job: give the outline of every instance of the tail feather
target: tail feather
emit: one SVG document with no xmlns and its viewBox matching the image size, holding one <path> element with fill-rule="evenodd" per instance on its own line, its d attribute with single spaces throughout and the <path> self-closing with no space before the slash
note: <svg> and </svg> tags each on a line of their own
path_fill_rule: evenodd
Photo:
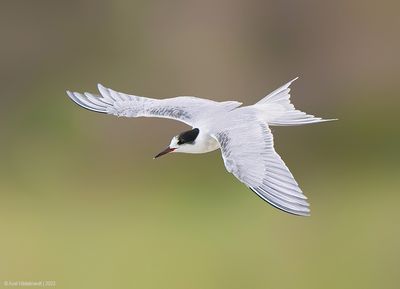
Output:
<svg viewBox="0 0 400 289">
<path fill-rule="evenodd" d="M 331 121 L 337 119 L 324 119 L 307 114 L 301 111 L 296 109 L 290 101 L 290 84 L 299 78 L 297 77 L 269 94 L 255 104 L 255 106 L 261 110 L 262 116 L 269 125 L 280 126 L 292 126 L 322 122 Z"/>
</svg>

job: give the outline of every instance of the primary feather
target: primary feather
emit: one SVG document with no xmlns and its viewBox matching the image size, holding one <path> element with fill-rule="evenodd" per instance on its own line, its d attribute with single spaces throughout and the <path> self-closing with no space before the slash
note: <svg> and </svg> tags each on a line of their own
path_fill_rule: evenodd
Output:
<svg viewBox="0 0 400 289">
<path fill-rule="evenodd" d="M 244 107 L 233 111 L 228 114 L 227 120 L 229 124 L 221 120 L 218 126 L 214 127 L 213 135 L 218 141 L 220 145 L 224 162 L 226 169 L 260 197 L 272 205 L 280 209 L 293 214 L 306 216 L 310 214 L 309 205 L 305 197 L 291 173 L 283 161 L 274 149 L 273 137 L 268 125 L 264 123 L 251 107 Z M 244 118 L 246 122 L 240 121 Z"/>
<path fill-rule="evenodd" d="M 87 92 L 82 94 L 82 93 L 67 91 L 68 96 L 76 103 L 84 108 L 98 112 L 127 117 L 157 117 L 173 119 L 181 121 L 189 125 L 194 125 L 197 121 L 201 120 L 208 115 L 231 110 L 241 105 L 241 103 L 236 101 L 217 102 L 212 100 L 204 99 L 191 96 L 182 96 L 165 99 L 157 99 L 144 97 L 117 92 L 98 83 L 99 95 L 92 94 Z"/>
</svg>

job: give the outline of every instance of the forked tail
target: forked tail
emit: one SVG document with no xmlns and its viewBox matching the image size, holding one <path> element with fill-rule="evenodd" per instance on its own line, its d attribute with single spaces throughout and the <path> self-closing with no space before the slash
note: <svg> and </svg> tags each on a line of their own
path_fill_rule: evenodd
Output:
<svg viewBox="0 0 400 289">
<path fill-rule="evenodd" d="M 269 94 L 255 104 L 254 106 L 261 110 L 262 116 L 268 125 L 281 126 L 292 126 L 322 122 L 335 120 L 337 119 L 324 119 L 307 114 L 301 111 L 296 109 L 290 101 L 290 84 L 298 78 L 296 78 L 282 86 Z"/>
</svg>

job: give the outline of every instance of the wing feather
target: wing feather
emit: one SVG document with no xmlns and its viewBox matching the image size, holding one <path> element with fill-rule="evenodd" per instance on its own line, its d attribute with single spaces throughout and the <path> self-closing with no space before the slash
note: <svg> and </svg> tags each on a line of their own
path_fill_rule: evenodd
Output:
<svg viewBox="0 0 400 289">
<path fill-rule="evenodd" d="M 96 95 L 88 92 L 82 93 L 67 91 L 68 96 L 77 104 L 83 108 L 97 112 L 110 114 L 119 116 L 132 117 L 154 117 L 174 119 L 185 123 L 192 126 L 203 119 L 207 119 L 208 115 L 212 116 L 222 111 L 231 111 L 242 104 L 235 101 L 219 102 L 190 96 L 183 96 L 166 99 L 155 99 L 122 93 L 115 91 L 98 83 L 98 89 L 101 95 Z"/>
<path fill-rule="evenodd" d="M 277 208 L 292 214 L 304 216 L 308 216 L 310 211 L 306 196 L 302 192 L 293 176 L 281 158 L 274 149 L 272 133 L 267 125 L 257 118 L 257 117 L 252 109 L 244 107 L 231 112 L 231 117 L 227 118 L 229 125 L 222 123 L 212 135 L 216 138 L 220 145 L 226 169 L 234 175 L 261 198 Z M 242 119 L 247 119 L 246 124 L 246 129 L 243 129 L 243 123 Z"/>
</svg>

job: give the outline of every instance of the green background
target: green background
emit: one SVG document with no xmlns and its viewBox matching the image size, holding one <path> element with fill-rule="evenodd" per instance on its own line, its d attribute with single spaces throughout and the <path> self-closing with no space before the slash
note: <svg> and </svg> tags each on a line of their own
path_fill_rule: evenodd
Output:
<svg viewBox="0 0 400 289">
<path fill-rule="evenodd" d="M 230 288 L 342 288 L 399 288 L 400 244 L 399 92 L 400 52 L 398 1 L 190 1 L 38 1 L 2 1 L 0 12 L 0 98 L 0 281 L 18 281 L 55 280 L 58 288 Z M 66 97 L 65 89 L 95 92 L 98 81 L 118 91 L 158 98 L 191 95 L 218 100 L 238 100 L 250 105 L 295 76 L 301 76 L 293 85 L 292 98 L 297 108 L 322 117 L 339 118 L 337 122 L 298 127 L 273 127 L 277 148 L 311 202 L 312 216 L 305 218 L 285 214 L 262 201 L 225 170 L 219 151 L 203 155 L 174 154 L 153 161 L 153 156 L 166 146 L 172 137 L 187 128 L 184 124 L 162 119 L 127 119 L 91 113 L 76 106 Z"/>
</svg>

